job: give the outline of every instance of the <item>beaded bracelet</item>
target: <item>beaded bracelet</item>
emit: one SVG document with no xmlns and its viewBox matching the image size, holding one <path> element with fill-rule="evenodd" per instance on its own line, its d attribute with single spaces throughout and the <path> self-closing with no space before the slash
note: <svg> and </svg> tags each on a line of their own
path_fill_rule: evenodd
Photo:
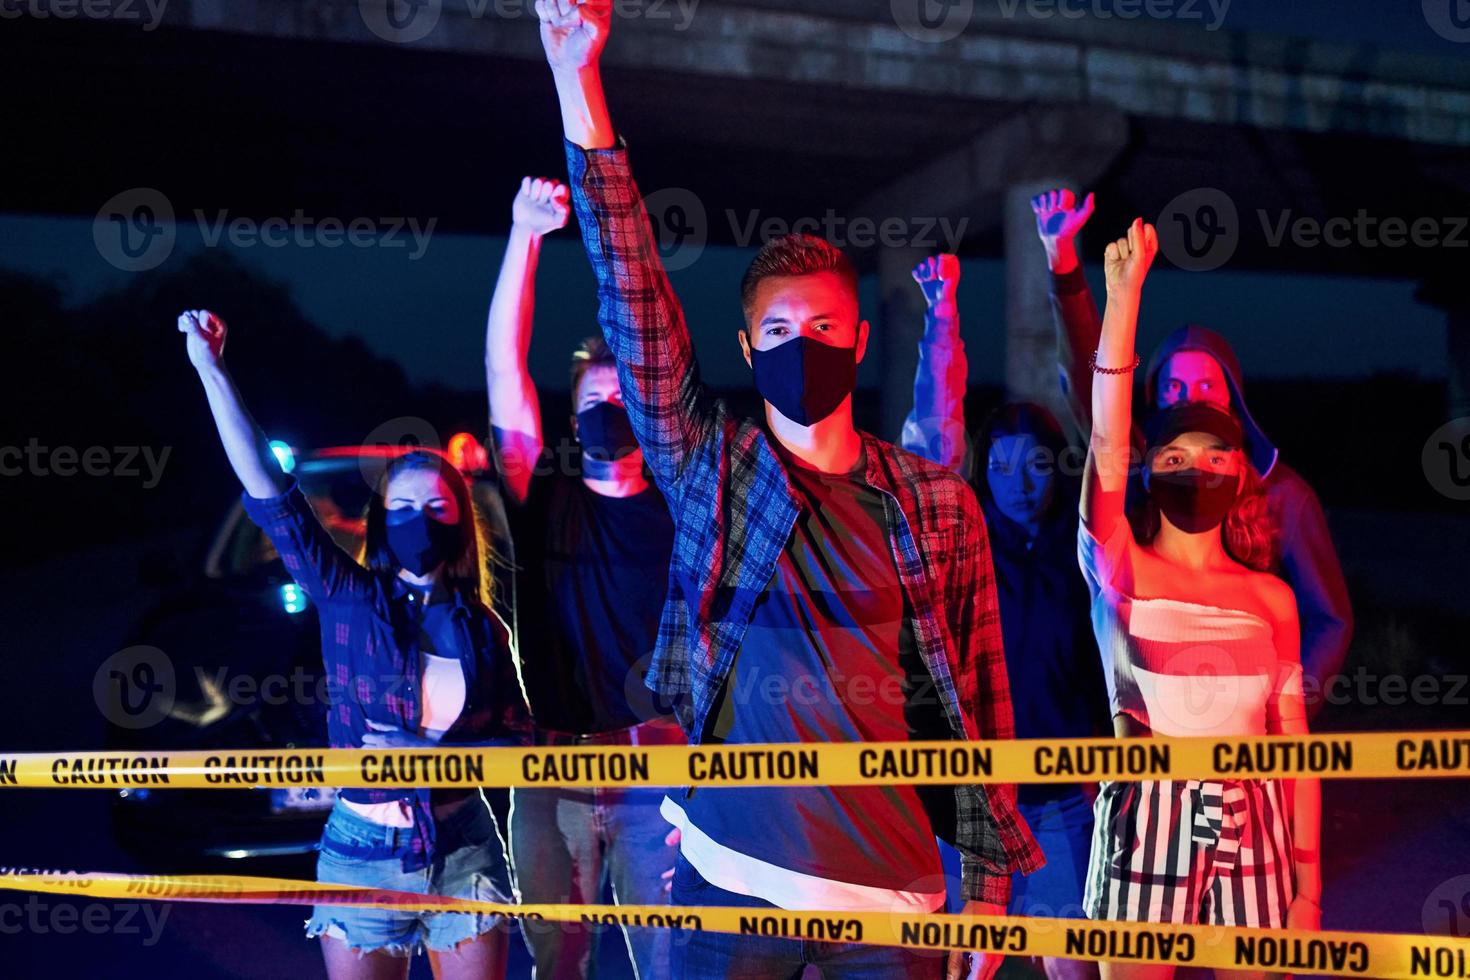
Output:
<svg viewBox="0 0 1470 980">
<path fill-rule="evenodd" d="M 1089 359 L 1089 365 L 1095 373 L 1111 375 L 1127 374 L 1135 370 L 1141 362 L 1141 356 L 1136 353 L 1132 364 L 1126 367 L 1116 368 L 1108 368 L 1099 366 L 1097 362 L 1098 352 L 1094 350 Z"/>
</svg>

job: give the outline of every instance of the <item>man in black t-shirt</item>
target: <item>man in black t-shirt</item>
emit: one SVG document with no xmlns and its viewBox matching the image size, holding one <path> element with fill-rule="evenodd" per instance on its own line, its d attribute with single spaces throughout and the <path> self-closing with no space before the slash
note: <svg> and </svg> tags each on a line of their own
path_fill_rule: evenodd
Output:
<svg viewBox="0 0 1470 980">
<path fill-rule="evenodd" d="M 541 745 L 669 744 L 684 741 L 674 717 L 659 711 L 641 678 L 655 644 L 666 589 L 674 526 L 663 498 L 649 481 L 623 405 L 616 365 L 601 338 L 587 341 L 572 359 L 573 427 L 581 450 L 577 461 L 545 450 L 538 398 L 525 363 L 533 320 L 534 279 L 542 236 L 567 224 L 567 189 L 556 181 L 525 179 L 514 203 L 512 229 L 490 310 L 486 355 L 493 445 L 511 532 L 512 596 L 521 676 Z M 610 881 L 617 903 L 647 905 L 667 902 L 662 877 L 677 857 L 670 826 L 659 812 L 662 788 L 515 789 L 510 824 L 512 863 L 521 902 L 590 903 L 599 901 L 604 880 Z M 595 951 L 595 934 L 580 925 L 524 922 L 537 980 L 585 978 Z M 667 930 L 625 930 L 629 953 L 640 980 L 669 976 Z"/>
</svg>

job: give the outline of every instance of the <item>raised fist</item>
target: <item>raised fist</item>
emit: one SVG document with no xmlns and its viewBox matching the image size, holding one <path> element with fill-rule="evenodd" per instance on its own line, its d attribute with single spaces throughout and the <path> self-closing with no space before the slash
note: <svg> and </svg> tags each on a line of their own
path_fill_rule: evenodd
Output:
<svg viewBox="0 0 1470 980">
<path fill-rule="evenodd" d="M 912 276 L 923 292 L 928 305 L 932 306 L 946 299 L 954 300 L 960 278 L 960 267 L 958 257 L 949 253 L 943 253 L 923 260 L 912 270 Z"/>
<path fill-rule="evenodd" d="M 1108 245 L 1104 258 L 1105 276 L 1108 293 L 1116 295 L 1138 294 L 1158 250 L 1157 234 L 1154 226 L 1144 223 L 1140 217 L 1131 225 L 1126 236 Z"/>
<path fill-rule="evenodd" d="M 1090 193 L 1079 207 L 1072 191 L 1061 188 L 1040 194 L 1032 199 L 1031 205 L 1037 220 L 1038 233 L 1043 242 L 1074 238 L 1092 215 L 1094 208 L 1094 195 Z"/>
<path fill-rule="evenodd" d="M 565 227 L 568 221 L 570 208 L 568 203 L 569 191 L 567 186 L 553 179 L 525 177 L 513 202 L 513 222 L 539 237 Z"/>
<path fill-rule="evenodd" d="M 535 7 L 540 23 L 540 32 L 548 63 L 556 70 L 575 71 L 598 63 L 609 33 L 613 0 L 536 0 Z"/>
<path fill-rule="evenodd" d="M 204 370 L 218 365 L 222 360 L 227 332 L 226 323 L 220 318 L 208 310 L 191 310 L 180 314 L 177 323 L 179 331 L 186 335 L 186 348 L 189 359 L 196 370 Z"/>
</svg>

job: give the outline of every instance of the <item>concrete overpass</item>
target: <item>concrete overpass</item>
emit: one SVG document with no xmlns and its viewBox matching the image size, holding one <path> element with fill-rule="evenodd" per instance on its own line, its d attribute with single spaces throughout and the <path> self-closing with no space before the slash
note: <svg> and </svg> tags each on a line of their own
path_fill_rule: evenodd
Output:
<svg viewBox="0 0 1470 980">
<path fill-rule="evenodd" d="M 1213 21 L 1209 4 L 1176 5 L 1173 19 L 1073 19 L 1045 3 L 902 0 L 621 0 L 606 61 L 614 113 L 636 151 L 643 185 L 675 251 L 690 241 L 743 245 L 802 220 L 832 229 L 884 283 L 885 415 L 891 432 L 906 406 L 918 315 L 907 267 L 950 237 L 963 253 L 1004 256 L 1008 263 L 1008 382 L 1014 394 L 1051 400 L 1050 325 L 1027 200 L 1037 189 L 1062 183 L 1099 189 L 1098 227 L 1118 228 L 1135 213 L 1153 217 L 1199 188 L 1218 188 L 1240 213 L 1229 266 L 1355 273 L 1454 281 L 1467 253 L 1444 247 L 1384 249 L 1358 239 L 1333 250 L 1283 247 L 1252 215 L 1445 219 L 1470 213 L 1470 60 L 1245 34 Z M 560 173 L 558 125 L 529 0 L 172 0 L 155 30 L 137 20 L 60 17 L 62 0 L 31 0 L 24 17 L 0 20 L 0 73 L 11 92 L 32 93 L 30 110 L 16 115 L 0 209 L 85 214 L 128 186 L 161 187 L 179 208 L 264 216 L 293 213 L 437 216 L 441 230 L 503 232 L 505 187 L 527 170 Z M 898 222 L 883 249 L 857 233 L 863 219 Z"/>
</svg>

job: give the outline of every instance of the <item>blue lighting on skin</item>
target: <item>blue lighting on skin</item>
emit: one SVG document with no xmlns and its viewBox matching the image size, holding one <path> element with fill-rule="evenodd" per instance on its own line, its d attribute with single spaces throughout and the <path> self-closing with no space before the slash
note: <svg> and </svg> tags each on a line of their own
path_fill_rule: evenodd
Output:
<svg viewBox="0 0 1470 980">
<path fill-rule="evenodd" d="M 294 583 L 288 583 L 280 586 L 280 595 L 285 611 L 290 614 L 296 614 L 304 611 L 308 605 L 307 598 L 299 586 Z"/>
<path fill-rule="evenodd" d="M 293 449 L 288 443 L 278 440 L 273 440 L 268 443 L 270 449 L 276 458 L 284 473 L 290 474 L 294 471 L 296 463 Z"/>
</svg>

